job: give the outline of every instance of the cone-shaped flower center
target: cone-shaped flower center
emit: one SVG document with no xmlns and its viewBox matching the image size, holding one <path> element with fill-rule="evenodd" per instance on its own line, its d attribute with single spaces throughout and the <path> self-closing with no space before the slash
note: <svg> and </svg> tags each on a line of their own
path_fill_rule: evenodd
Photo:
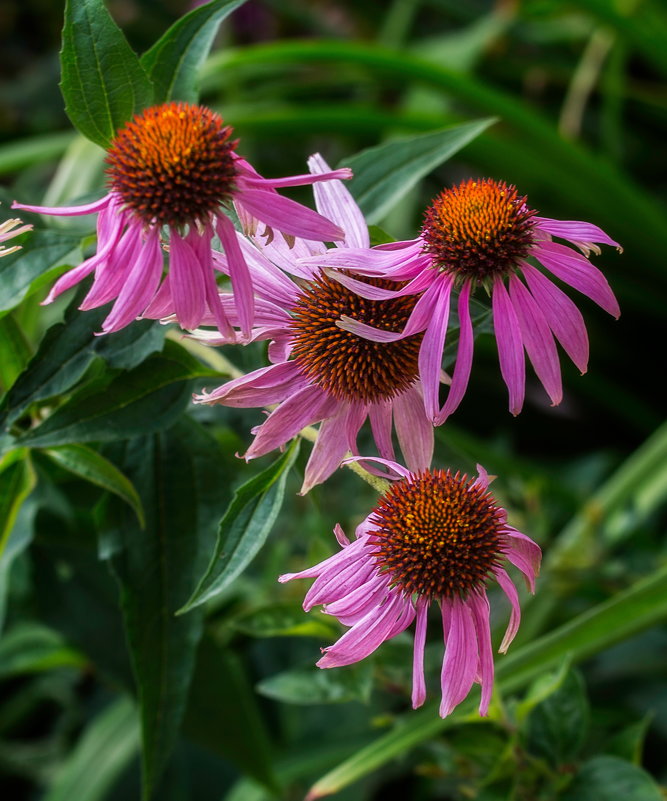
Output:
<svg viewBox="0 0 667 801">
<path fill-rule="evenodd" d="M 464 181 L 460 185 L 443 191 L 426 211 L 421 234 L 427 252 L 433 257 L 434 265 L 437 269 L 454 273 L 462 278 L 483 279 L 508 273 L 526 256 L 533 242 L 533 216 L 536 212 L 528 208 L 525 197 L 519 196 L 515 187 L 490 179 Z"/>
<path fill-rule="evenodd" d="M 204 107 L 174 102 L 148 108 L 126 124 L 116 135 L 106 156 L 111 186 L 139 218 L 149 223 L 154 221 L 179 228 L 197 221 L 205 222 L 212 211 L 232 195 L 236 172 L 233 155 L 236 142 L 230 141 L 231 128 L 225 125 L 219 115 Z"/>
<path fill-rule="evenodd" d="M 377 328 L 394 332 L 402 332 L 417 300 L 416 295 L 387 300 L 375 301 L 362 298 L 326 275 L 321 275 L 304 288 L 292 312 L 293 356 L 305 374 L 315 383 L 336 399 L 369 403 L 393 398 L 408 388 L 418 376 L 418 355 L 423 334 L 419 334 L 391 343 L 379 343 L 361 338 L 338 327 L 335 322 L 344 315 Z M 374 286 L 396 290 L 396 283 L 379 279 L 362 279 Z"/>
<path fill-rule="evenodd" d="M 381 570 L 390 572 L 396 584 L 408 595 L 416 594 L 432 599 L 465 594 L 483 584 L 491 569 L 498 564 L 501 557 L 501 536 L 504 528 L 505 514 L 488 491 L 466 475 L 440 470 L 427 470 L 394 483 L 380 501 L 370 520 L 377 527 L 371 536 L 377 547 L 376 559 Z"/>
</svg>

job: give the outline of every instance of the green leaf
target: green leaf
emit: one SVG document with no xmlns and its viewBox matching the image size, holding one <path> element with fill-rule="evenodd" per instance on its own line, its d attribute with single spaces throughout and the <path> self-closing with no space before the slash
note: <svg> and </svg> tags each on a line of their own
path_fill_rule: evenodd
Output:
<svg viewBox="0 0 667 801">
<path fill-rule="evenodd" d="M 291 444 L 285 453 L 269 467 L 236 490 L 234 497 L 220 523 L 218 539 L 208 567 L 189 600 L 178 612 L 183 613 L 197 607 L 218 595 L 247 567 L 264 543 L 282 506 L 287 475 L 298 453 L 299 441 L 297 437 Z"/>
<path fill-rule="evenodd" d="M 115 466 L 99 453 L 83 445 L 77 444 L 72 444 L 45 450 L 46 454 L 57 464 L 74 474 L 106 490 L 115 494 L 129 504 L 136 514 L 140 526 L 144 527 L 144 516 L 141 501 L 133 485 Z"/>
<path fill-rule="evenodd" d="M 160 103 L 172 100 L 180 100 L 194 103 L 198 102 L 198 73 L 208 54 L 220 23 L 233 11 L 243 4 L 246 0 L 213 0 L 183 15 L 141 58 L 141 64 L 155 86 L 154 103 Z"/>
<path fill-rule="evenodd" d="M 590 713 L 583 680 L 578 672 L 571 671 L 558 689 L 533 709 L 526 722 L 526 747 L 532 754 L 548 759 L 555 767 L 569 762 L 577 756 L 585 742 L 588 732 Z"/>
<path fill-rule="evenodd" d="M 11 315 L 0 317 L 0 389 L 5 391 L 10 388 L 29 360 L 31 355 L 31 349 L 20 327 Z"/>
<path fill-rule="evenodd" d="M 0 555 L 0 633 L 4 627 L 12 566 L 16 558 L 27 549 L 32 540 L 34 531 L 34 519 L 39 505 L 36 499 L 37 492 L 35 492 L 22 504 L 18 512 L 13 526 Z"/>
<path fill-rule="evenodd" d="M 321 639 L 336 638 L 339 631 L 338 627 L 333 623 L 330 616 L 315 612 L 311 612 L 308 616 L 304 616 L 301 605 L 284 603 L 269 606 L 254 610 L 250 613 L 233 620 L 232 624 L 233 628 L 249 636 L 262 638 L 271 637 L 299 636 L 316 637 Z"/>
<path fill-rule="evenodd" d="M 65 232 L 50 230 L 35 230 L 29 234 L 24 249 L 0 259 L 0 315 L 19 304 L 24 298 L 49 282 L 63 271 L 63 266 L 79 263 L 82 258 L 80 250 L 80 236 Z"/>
<path fill-rule="evenodd" d="M 62 90 L 67 114 L 76 128 L 89 139 L 106 148 L 119 127 L 152 101 L 153 90 L 150 80 L 120 29 L 115 23 L 101 0 L 66 0 L 61 54 Z"/>
<path fill-rule="evenodd" d="M 649 712 L 644 718 L 625 727 L 608 742 L 604 750 L 609 754 L 622 758 L 631 762 L 636 765 L 641 765 L 644 742 L 648 730 L 653 720 L 653 714 Z"/>
<path fill-rule="evenodd" d="M 36 353 L 3 401 L 1 409 L 0 420 L 9 425 L 21 416 L 31 404 L 63 394 L 72 388 L 98 356 L 102 357 L 110 367 L 130 369 L 136 366 L 152 353 L 161 349 L 164 335 L 163 327 L 151 321 L 137 321 L 122 331 L 102 336 L 94 336 L 108 311 L 97 309 L 91 312 L 79 312 L 76 308 L 84 295 L 82 291 L 75 298 L 68 308 L 64 321 L 49 328 Z"/>
<path fill-rule="evenodd" d="M 50 161 L 59 157 L 65 151 L 75 135 L 72 131 L 62 131 L 34 136 L 22 136 L 17 140 L 4 143 L 0 148 L 0 175 L 17 172 L 45 161 Z"/>
<path fill-rule="evenodd" d="M 193 421 L 183 417 L 171 430 L 151 436 L 136 438 L 117 449 L 122 455 L 119 466 L 134 484 L 141 497 L 146 517 L 146 527 L 143 531 L 126 505 L 118 506 L 115 533 L 117 547 L 110 561 L 120 587 L 123 616 L 138 689 L 142 725 L 144 796 L 149 797 L 165 766 L 176 741 L 184 712 L 202 626 L 202 611 L 176 618 L 175 612 L 185 601 L 196 579 L 201 573 L 212 549 L 218 520 L 228 499 L 224 490 L 230 479 L 224 467 L 223 456 L 216 441 Z"/>
<path fill-rule="evenodd" d="M 272 758 L 269 734 L 262 718 L 261 711 L 249 680 L 249 669 L 232 650 L 221 648 L 210 636 L 204 636 L 199 647 L 184 723 L 184 733 L 195 742 L 231 762 L 242 771 L 275 792 L 276 784 L 272 769 Z"/>
<path fill-rule="evenodd" d="M 35 486 L 36 478 L 28 453 L 24 448 L 12 452 L 0 467 L 0 556 L 8 541 L 18 513 L 23 503 Z"/>
<path fill-rule="evenodd" d="M 139 749 L 139 728 L 136 707 L 127 699 L 120 699 L 109 706 L 87 726 L 75 747 L 55 776 L 42 801 L 103 801 L 116 780 L 134 759 Z"/>
<path fill-rule="evenodd" d="M 562 796 L 562 801 L 631 801 L 664 801 L 664 797 L 660 789 L 648 773 L 640 768 L 615 756 L 602 755 L 593 758 L 584 763 L 576 775 L 572 784 Z"/>
<path fill-rule="evenodd" d="M 86 661 L 81 654 L 67 646 L 61 636 L 51 629 L 37 623 L 21 623 L 4 633 L 0 643 L 0 679 L 23 674 L 47 671 L 61 667 L 69 667 L 82 668 Z"/>
<path fill-rule="evenodd" d="M 347 184 L 368 221 L 372 223 L 378 222 L 421 179 L 460 150 L 495 122 L 494 118 L 489 118 L 446 128 L 438 131 L 391 142 L 367 149 L 352 157 L 344 159 L 341 163 L 354 169 L 354 177 Z"/>
<path fill-rule="evenodd" d="M 372 687 L 372 667 L 370 661 L 335 670 L 317 668 L 312 665 L 283 672 L 261 681 L 257 686 L 257 691 L 261 694 L 282 702 L 304 705 L 342 703 L 353 701 L 368 702 Z"/>
<path fill-rule="evenodd" d="M 190 380 L 199 377 L 217 376 L 218 374 L 203 366 L 182 347 L 167 340 L 163 352 L 152 356 L 133 370 L 121 373 L 109 381 L 105 378 L 78 391 L 39 426 L 18 438 L 18 442 L 33 447 L 49 447 L 76 442 L 107 442 L 153 432 L 168 427 L 185 409 L 191 396 Z"/>
</svg>

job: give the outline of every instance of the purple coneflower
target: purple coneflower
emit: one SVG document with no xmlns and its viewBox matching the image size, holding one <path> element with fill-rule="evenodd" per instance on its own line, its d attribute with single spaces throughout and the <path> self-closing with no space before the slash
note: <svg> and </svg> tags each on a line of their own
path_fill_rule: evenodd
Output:
<svg viewBox="0 0 667 801">
<path fill-rule="evenodd" d="M 339 525 L 334 531 L 342 550 L 314 567 L 278 578 L 282 583 L 296 578 L 316 578 L 302 603 L 306 612 L 318 604 L 349 628 L 334 645 L 325 648 L 317 666 L 327 668 L 353 664 L 368 656 L 383 642 L 405 630 L 416 617 L 413 665 L 412 708 L 420 707 L 425 700 L 424 655 L 429 607 L 435 602 L 440 604 L 445 648 L 441 674 L 442 699 L 439 714 L 445 718 L 468 694 L 474 682 L 481 683 L 480 714 L 486 716 L 492 692 L 494 675 L 487 592 L 488 579 L 495 579 L 511 602 L 510 620 L 499 650 L 504 654 L 514 637 L 520 624 L 520 606 L 517 590 L 504 567 L 505 559 L 522 572 L 532 593 L 541 558 L 540 548 L 529 538 L 506 523 L 506 511 L 498 505 L 488 490 L 489 478 L 480 465 L 478 479 L 434 468 L 414 473 L 390 461 L 386 465 L 399 476 L 366 519 L 356 529 L 356 539 L 350 543 Z"/>
<path fill-rule="evenodd" d="M 367 285 L 340 272 L 337 280 L 365 297 L 376 300 L 416 293 L 422 294 L 408 322 L 401 334 L 391 334 L 345 318 L 340 324 L 345 329 L 378 342 L 388 342 L 424 331 L 419 361 L 427 414 L 439 426 L 458 406 L 468 385 L 473 355 L 473 331 L 469 307 L 471 292 L 481 284 L 490 295 L 501 373 L 509 391 L 509 409 L 515 416 L 522 408 L 525 389 L 524 349 L 554 405 L 562 400 L 562 382 L 555 337 L 582 373 L 587 370 L 588 340 L 582 315 L 570 298 L 537 267 L 525 260 L 530 257 L 558 278 L 589 297 L 616 318 L 620 308 L 604 276 L 587 258 L 591 251 L 600 252 L 597 242 L 621 247 L 594 224 L 576 221 L 559 221 L 537 216 L 513 186 L 490 179 L 466 181 L 441 193 L 427 210 L 419 238 L 363 250 L 329 251 L 321 263 L 364 275 L 380 276 L 409 283 L 394 291 Z M 450 314 L 452 292 L 457 289 L 460 332 L 455 369 L 444 406 L 440 409 L 439 394 L 442 356 Z M 577 246 L 584 255 L 551 240 L 556 236 Z"/>
<path fill-rule="evenodd" d="M 99 212 L 97 253 L 59 279 L 44 302 L 49 302 L 93 272 L 96 277 L 80 308 L 91 309 L 115 300 L 114 306 L 101 327 L 105 333 L 117 331 L 144 313 L 150 316 L 151 305 L 172 305 L 179 323 L 186 329 L 196 328 L 208 313 L 222 334 L 233 335 L 218 294 L 211 245 L 214 234 L 218 236 L 227 257 L 242 333 L 247 335 L 253 322 L 254 300 L 249 273 L 232 224 L 224 209 L 234 203 L 239 213 L 250 213 L 268 227 L 289 236 L 299 236 L 331 242 L 345 237 L 340 227 L 308 208 L 278 194 L 275 189 L 351 176 L 350 170 L 337 170 L 326 174 L 294 176 L 280 179 L 263 179 L 249 163 L 235 153 L 236 141 L 231 140 L 232 130 L 217 113 L 201 106 L 172 102 L 145 109 L 116 134 L 107 155 L 110 191 L 101 199 L 88 205 L 56 208 L 14 204 L 14 208 L 56 215 L 82 215 Z M 168 245 L 168 274 L 163 278 L 163 246 Z"/>
<path fill-rule="evenodd" d="M 14 218 L 6 220 L 0 224 L 0 243 L 2 243 L 28 231 L 32 230 L 33 225 L 21 225 L 21 219 Z M 6 256 L 20 249 L 21 245 L 15 245 L 11 247 L 5 247 L 0 244 L 0 253 L 0 257 Z M 20 229 L 15 227 L 20 225 Z"/>
<path fill-rule="evenodd" d="M 251 270 L 258 300 L 255 320 L 258 329 L 253 338 L 273 339 L 268 354 L 275 363 L 233 380 L 212 391 L 195 397 L 195 402 L 241 407 L 263 407 L 278 404 L 261 425 L 254 429 L 255 438 L 244 458 L 256 458 L 282 446 L 307 426 L 321 421 L 320 431 L 306 468 L 302 494 L 331 475 L 349 450 L 356 454 L 358 432 L 368 417 L 380 455 L 393 460 L 392 428 L 396 430 L 398 441 L 407 464 L 414 470 L 425 468 L 430 462 L 433 448 L 433 429 L 425 414 L 417 363 L 421 333 L 389 344 L 377 344 L 343 330 L 335 324 L 342 315 L 391 331 L 402 331 L 417 301 L 412 295 L 372 303 L 316 270 L 303 269 L 298 285 L 277 269 L 267 256 L 279 263 L 300 253 L 312 252 L 313 244 L 298 239 L 289 247 L 277 238 L 263 245 L 261 237 L 256 237 L 257 248 L 238 237 Z M 341 246 L 368 247 L 368 231 L 358 208 L 340 180 L 316 185 L 316 207 L 338 222 L 348 234 Z M 310 169 L 319 174 L 329 174 L 327 164 L 317 155 L 309 160 Z M 380 279 L 368 279 L 373 285 L 385 287 L 391 283 Z M 225 341 L 204 334 L 202 338 L 212 344 Z"/>
</svg>

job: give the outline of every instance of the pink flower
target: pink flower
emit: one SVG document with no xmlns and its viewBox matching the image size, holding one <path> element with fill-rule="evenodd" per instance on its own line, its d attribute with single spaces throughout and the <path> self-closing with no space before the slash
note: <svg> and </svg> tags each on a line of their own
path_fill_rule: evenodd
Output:
<svg viewBox="0 0 667 801">
<path fill-rule="evenodd" d="M 495 579 L 511 602 L 510 620 L 499 650 L 504 653 L 512 641 L 520 624 L 520 605 L 517 591 L 504 566 L 505 560 L 521 570 L 532 593 L 542 554 L 536 543 L 506 523 L 506 514 L 488 491 L 489 477 L 479 465 L 477 479 L 437 469 L 412 473 L 394 462 L 385 462 L 398 477 L 369 516 L 357 528 L 355 541 L 349 541 L 338 524 L 334 532 L 343 550 L 308 570 L 280 576 L 281 583 L 297 578 L 316 578 L 302 603 L 306 611 L 322 603 L 324 612 L 334 616 L 348 629 L 334 645 L 325 648 L 317 666 L 327 668 L 352 664 L 370 655 L 382 643 L 403 631 L 416 619 L 413 665 L 412 708 L 420 707 L 425 699 L 424 655 L 429 607 L 436 601 L 440 607 L 445 648 L 441 674 L 442 699 L 439 716 L 445 717 L 467 696 L 474 682 L 481 684 L 480 714 L 486 716 L 492 692 L 494 673 L 489 617 L 490 608 L 486 590 L 488 579 Z"/>
<path fill-rule="evenodd" d="M 21 224 L 21 219 L 9 219 L 0 224 L 0 243 L 4 242 L 28 231 L 32 230 L 33 225 L 23 225 L 19 228 L 15 227 Z M 18 245 L 7 248 L 0 244 L 0 257 L 6 256 L 22 248 Z"/>
<path fill-rule="evenodd" d="M 280 188 L 351 176 L 349 169 L 277 179 L 263 179 L 249 163 L 235 153 L 236 144 L 220 116 L 205 107 L 173 102 L 145 109 L 116 134 L 107 155 L 110 190 L 101 200 L 82 206 L 53 208 L 14 204 L 14 208 L 56 215 L 84 215 L 99 212 L 97 253 L 59 279 L 44 302 L 49 302 L 93 272 L 95 279 L 81 306 L 85 311 L 116 300 L 102 327 L 105 333 L 119 330 L 141 315 L 152 317 L 152 308 L 172 307 L 182 328 L 195 329 L 206 315 L 211 315 L 220 332 L 231 338 L 233 332 L 218 295 L 211 244 L 216 233 L 227 256 L 242 334 L 247 335 L 253 323 L 254 301 L 250 274 L 240 249 L 233 224 L 223 209 L 233 202 L 239 213 L 251 213 L 270 229 L 294 236 L 332 241 L 344 238 L 344 232 L 328 219 L 274 191 Z M 168 274 L 163 278 L 163 247 L 168 250 Z"/>
<path fill-rule="evenodd" d="M 273 364 L 233 380 L 208 393 L 194 397 L 196 402 L 241 407 L 277 406 L 254 432 L 255 438 L 244 457 L 251 460 L 282 446 L 307 426 L 320 422 L 319 434 L 306 467 L 302 493 L 325 480 L 338 467 L 348 450 L 357 453 L 357 436 L 365 420 L 369 418 L 373 435 L 380 455 L 393 460 L 392 427 L 395 431 L 405 460 L 415 470 L 429 465 L 433 448 L 433 429 L 425 414 L 417 363 L 421 334 L 386 345 L 361 339 L 335 325 L 342 314 L 394 331 L 403 329 L 415 304 L 415 298 L 396 298 L 372 304 L 316 270 L 303 268 L 298 285 L 274 266 L 319 249 L 324 253 L 324 245 L 298 239 L 289 245 L 279 236 L 265 243 L 255 232 L 256 247 L 239 235 L 239 244 L 250 267 L 257 296 L 255 339 L 272 339 L 268 354 Z M 348 236 L 339 246 L 368 247 L 368 231 L 358 208 L 340 181 L 331 181 L 315 185 L 317 209 L 344 227 Z M 317 155 L 308 160 L 314 174 L 330 174 L 327 164 Z M 199 332 L 199 336 L 210 344 L 221 344 L 225 339 Z M 368 279 L 377 286 L 389 285 L 381 280 Z M 245 225 L 252 230 L 252 220 L 246 218 Z M 224 257 L 217 257 L 224 270 Z"/>
<path fill-rule="evenodd" d="M 570 298 L 527 258 L 531 258 L 562 281 L 583 293 L 615 317 L 620 315 L 618 304 L 603 274 L 587 258 L 591 251 L 600 252 L 597 242 L 621 247 L 594 224 L 575 221 L 560 221 L 536 216 L 513 186 L 490 179 L 470 180 L 442 192 L 427 210 L 419 238 L 361 250 L 331 251 L 317 262 L 360 274 L 408 282 L 395 291 L 370 286 L 338 272 L 337 280 L 364 297 L 377 300 L 417 293 L 421 296 L 404 330 L 398 334 L 379 331 L 361 323 L 345 319 L 339 324 L 347 330 L 378 342 L 389 342 L 424 331 L 419 361 L 427 414 L 438 426 L 459 406 L 467 387 L 473 358 L 473 333 L 469 305 L 472 291 L 481 286 L 491 295 L 494 327 L 501 372 L 509 391 L 509 410 L 516 415 L 522 410 L 525 387 L 524 349 L 554 406 L 562 400 L 562 384 L 556 339 L 583 374 L 587 370 L 588 340 L 582 315 Z M 439 399 L 441 365 L 454 289 L 458 291 L 457 307 L 460 329 L 456 363 L 446 400 L 441 409 Z M 564 245 L 552 241 L 553 236 L 573 243 L 584 255 Z"/>
</svg>

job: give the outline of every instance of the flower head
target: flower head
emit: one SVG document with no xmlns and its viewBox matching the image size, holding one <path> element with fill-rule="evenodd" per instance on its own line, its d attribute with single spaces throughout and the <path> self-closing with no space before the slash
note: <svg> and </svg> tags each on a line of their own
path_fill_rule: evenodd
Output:
<svg viewBox="0 0 667 801">
<path fill-rule="evenodd" d="M 544 269 L 587 296 L 617 318 L 621 311 L 603 274 L 587 259 L 591 252 L 600 253 L 598 242 L 620 247 L 599 228 L 586 222 L 554 220 L 538 216 L 514 187 L 491 179 L 466 181 L 441 193 L 426 211 L 419 238 L 363 250 L 329 251 L 318 263 L 337 268 L 336 279 L 365 298 L 378 300 L 411 294 L 421 295 L 404 330 L 397 336 L 345 318 L 339 324 L 342 328 L 380 343 L 424 332 L 419 361 L 427 414 L 435 424 L 440 424 L 459 406 L 467 387 L 473 358 L 473 329 L 469 307 L 472 292 L 482 286 L 491 294 L 494 327 L 501 372 L 509 391 L 509 410 L 516 415 L 522 408 L 525 390 L 525 351 L 553 404 L 562 400 L 562 384 L 556 339 L 583 374 L 588 366 L 588 339 L 582 315 L 569 297 L 545 274 Z M 452 298 L 456 298 L 460 329 L 455 368 L 444 406 L 440 406 L 439 394 L 442 355 L 449 323 Z M 347 275 L 343 270 L 404 282 L 392 291 L 371 286 Z M 580 252 L 553 241 L 553 236 L 571 242 Z"/>
<path fill-rule="evenodd" d="M 495 579 L 510 600 L 512 614 L 499 650 L 504 653 L 516 634 L 521 619 L 518 592 L 504 567 L 507 561 L 521 570 L 532 592 L 542 553 L 533 541 L 509 525 L 505 513 L 488 490 L 489 478 L 480 466 L 478 479 L 445 470 L 429 469 L 413 473 L 393 462 L 386 463 L 398 477 L 371 513 L 357 528 L 355 541 L 349 542 L 338 525 L 335 534 L 343 549 L 315 567 L 279 578 L 282 583 L 296 578 L 316 578 L 303 602 L 306 612 L 317 604 L 349 628 L 334 645 L 325 648 L 317 666 L 327 668 L 352 664 L 371 654 L 380 644 L 405 630 L 417 618 L 414 645 L 412 703 L 415 709 L 425 701 L 424 655 L 429 607 L 435 602 L 440 605 L 445 649 L 441 674 L 442 701 L 439 714 L 445 718 L 468 694 L 474 682 L 481 683 L 480 714 L 486 715 L 491 697 L 494 673 L 487 592 L 487 581 Z"/>
<path fill-rule="evenodd" d="M 417 334 L 386 345 L 364 340 L 336 325 L 342 314 L 395 333 L 404 329 L 417 301 L 412 295 L 372 303 L 315 269 L 304 268 L 297 284 L 277 269 L 268 257 L 281 264 L 284 244 L 255 235 L 256 248 L 239 238 L 252 273 L 258 299 L 256 339 L 272 339 L 269 354 L 274 363 L 194 398 L 196 402 L 248 407 L 278 406 L 254 432 L 256 437 L 244 457 L 255 458 L 285 444 L 307 426 L 321 421 L 319 434 L 307 466 L 302 492 L 325 480 L 337 468 L 348 450 L 357 453 L 357 436 L 366 418 L 370 419 L 372 431 L 381 457 L 394 459 L 392 432 L 394 426 L 406 462 L 415 470 L 429 465 L 433 447 L 433 429 L 425 414 L 418 373 L 418 355 L 422 334 Z M 341 245 L 368 243 L 368 233 L 358 208 L 340 181 L 332 181 L 317 186 L 316 203 L 320 212 L 325 210 L 350 233 Z M 311 170 L 326 173 L 329 168 L 320 156 L 310 158 Z M 296 239 L 291 248 L 297 252 L 311 252 L 311 243 Z M 374 286 L 387 287 L 392 284 L 381 279 L 365 279 Z M 220 341 L 203 334 L 209 345 Z M 223 271 L 227 269 L 223 259 L 219 257 Z"/>
<path fill-rule="evenodd" d="M 236 335 L 218 293 L 212 247 L 213 236 L 217 235 L 225 252 L 242 336 L 248 338 L 254 319 L 254 299 L 251 278 L 232 223 L 226 212 L 233 202 L 239 215 L 249 214 L 263 222 L 267 230 L 324 241 L 342 239 L 345 233 L 334 223 L 319 214 L 277 193 L 276 188 L 350 177 L 349 169 L 277 179 L 264 179 L 236 152 L 231 130 L 216 113 L 205 107 L 172 101 L 143 110 L 118 131 L 107 153 L 109 192 L 99 201 L 83 206 L 53 208 L 14 204 L 15 208 L 56 215 L 83 215 L 97 212 L 97 253 L 56 281 L 45 302 L 50 301 L 94 272 L 94 281 L 80 308 L 89 309 L 116 301 L 102 326 L 104 333 L 120 330 L 138 316 L 161 317 L 171 313 L 186 330 L 196 328 L 208 315 L 222 335 L 233 341 Z M 163 276 L 165 249 L 168 253 L 167 274 Z"/>
<path fill-rule="evenodd" d="M 22 220 L 14 218 L 15 219 L 9 219 L 0 224 L 0 243 L 4 242 L 28 231 L 32 230 L 33 225 L 21 225 Z M 21 245 L 15 245 L 11 247 L 5 247 L 0 244 L 0 257 L 6 256 L 20 249 Z M 17 229 L 16 226 L 22 226 Z"/>
</svg>

